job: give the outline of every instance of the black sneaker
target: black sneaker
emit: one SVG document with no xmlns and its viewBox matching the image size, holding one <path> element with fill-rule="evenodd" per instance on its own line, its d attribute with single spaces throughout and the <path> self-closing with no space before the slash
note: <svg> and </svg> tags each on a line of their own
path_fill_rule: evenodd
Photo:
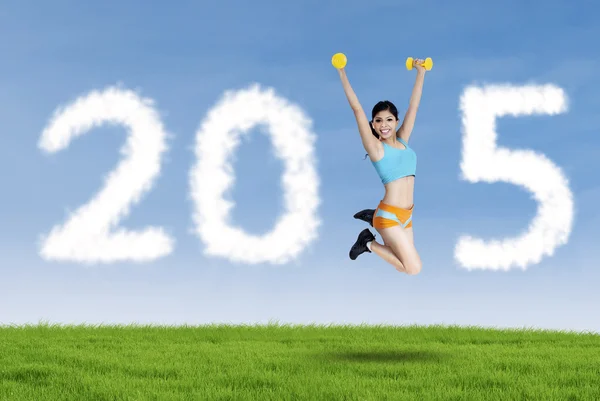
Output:
<svg viewBox="0 0 600 401">
<path fill-rule="evenodd" d="M 362 220 L 368 223 L 372 226 L 373 226 L 373 219 L 375 211 L 375 209 L 366 209 L 356 213 L 353 217 L 356 219 Z"/>
<path fill-rule="evenodd" d="M 349 256 L 351 260 L 355 260 L 359 255 L 365 252 L 371 252 L 366 245 L 368 241 L 374 241 L 375 237 L 368 228 L 367 228 L 360 232 L 356 241 L 349 252 Z"/>
</svg>

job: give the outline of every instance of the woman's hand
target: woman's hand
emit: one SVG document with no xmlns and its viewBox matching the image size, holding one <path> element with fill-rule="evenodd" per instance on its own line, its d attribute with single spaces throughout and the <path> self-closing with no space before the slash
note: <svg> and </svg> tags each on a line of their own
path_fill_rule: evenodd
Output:
<svg viewBox="0 0 600 401">
<path fill-rule="evenodd" d="M 418 73 L 424 73 L 426 70 L 424 66 L 422 65 L 424 62 L 424 60 L 420 59 L 414 59 L 413 63 L 413 67 L 414 67 L 417 69 Z"/>
</svg>

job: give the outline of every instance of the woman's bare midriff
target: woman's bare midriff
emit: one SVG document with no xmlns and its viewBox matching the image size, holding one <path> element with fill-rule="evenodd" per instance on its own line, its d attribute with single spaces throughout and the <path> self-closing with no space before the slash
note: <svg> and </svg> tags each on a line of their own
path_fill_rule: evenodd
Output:
<svg viewBox="0 0 600 401">
<path fill-rule="evenodd" d="M 385 185 L 385 195 L 382 201 L 389 205 L 401 208 L 408 209 L 413 206 L 414 184 L 415 180 L 415 176 L 407 176 L 391 182 Z"/>
</svg>

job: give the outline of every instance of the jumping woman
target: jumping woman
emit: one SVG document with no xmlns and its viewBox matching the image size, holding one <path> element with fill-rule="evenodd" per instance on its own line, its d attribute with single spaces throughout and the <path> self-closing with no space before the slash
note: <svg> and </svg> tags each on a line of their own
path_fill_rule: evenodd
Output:
<svg viewBox="0 0 600 401">
<path fill-rule="evenodd" d="M 398 111 L 394 104 L 388 101 L 380 101 L 372 108 L 372 118 L 369 122 L 360 103 L 349 82 L 344 67 L 338 69 L 345 94 L 354 113 L 363 145 L 385 188 L 385 195 L 378 205 L 376 209 L 365 209 L 355 214 L 354 218 L 368 222 L 381 236 L 383 244 L 378 243 L 368 227 L 360 233 L 349 253 L 350 258 L 354 260 L 364 252 L 373 252 L 392 265 L 400 272 L 412 275 L 417 274 L 421 271 L 422 263 L 414 244 L 412 217 L 414 206 L 413 199 L 416 168 L 416 154 L 408 144 L 414 125 L 424 83 L 425 69 L 422 65 L 423 60 L 415 59 L 413 65 L 417 72 L 416 79 L 408 107 L 402 123 L 399 127 Z"/>
</svg>

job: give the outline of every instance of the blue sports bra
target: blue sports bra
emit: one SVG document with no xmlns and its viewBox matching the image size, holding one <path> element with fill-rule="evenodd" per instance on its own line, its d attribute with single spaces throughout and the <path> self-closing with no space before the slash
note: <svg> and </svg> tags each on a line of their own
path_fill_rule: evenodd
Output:
<svg viewBox="0 0 600 401">
<path fill-rule="evenodd" d="M 396 137 L 407 149 L 400 149 L 390 146 L 383 142 L 384 152 L 383 158 L 375 162 L 372 162 L 383 184 L 386 184 L 393 181 L 407 176 L 416 175 L 416 165 L 417 159 L 416 154 L 403 139 Z"/>
</svg>

